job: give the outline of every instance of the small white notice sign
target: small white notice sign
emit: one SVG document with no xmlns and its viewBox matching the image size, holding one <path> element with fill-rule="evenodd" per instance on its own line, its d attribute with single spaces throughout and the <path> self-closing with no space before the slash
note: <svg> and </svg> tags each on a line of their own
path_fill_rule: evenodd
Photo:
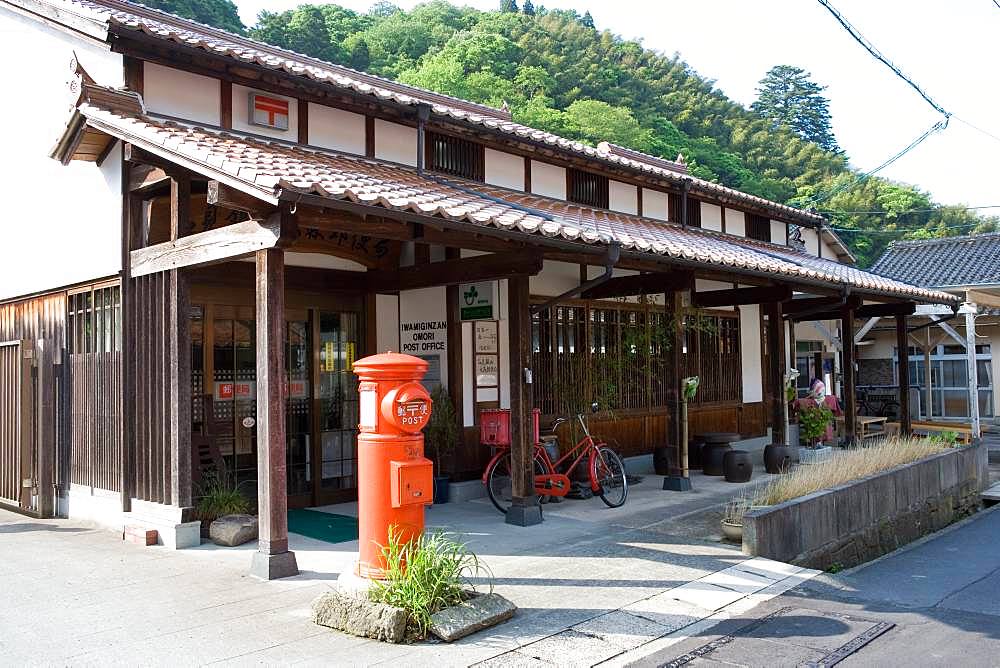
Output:
<svg viewBox="0 0 1000 668">
<path fill-rule="evenodd" d="M 359 393 L 359 429 L 363 429 L 372 430 L 377 429 L 378 395 L 375 384 L 370 389 L 362 386 Z"/>
</svg>

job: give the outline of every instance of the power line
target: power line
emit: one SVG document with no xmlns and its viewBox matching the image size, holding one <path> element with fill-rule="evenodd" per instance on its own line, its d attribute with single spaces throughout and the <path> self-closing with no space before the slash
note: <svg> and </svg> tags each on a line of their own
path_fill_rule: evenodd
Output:
<svg viewBox="0 0 1000 668">
<path fill-rule="evenodd" d="M 1000 0 L 993 0 L 994 4 L 999 8 L 1000 8 Z"/>
<path fill-rule="evenodd" d="M 858 176 L 854 180 L 836 187 L 824 194 L 814 196 L 805 203 L 810 206 L 823 202 L 838 194 L 854 187 L 901 158 L 936 132 L 946 129 L 948 125 L 948 116 L 942 120 L 937 122 L 921 135 L 900 151 L 875 168 Z"/>
<path fill-rule="evenodd" d="M 855 228 L 833 227 L 828 227 L 839 234 L 848 233 L 879 236 L 890 235 L 904 235 L 922 231 L 929 232 L 935 232 L 939 230 L 961 230 L 969 228 L 973 228 L 983 223 L 983 221 L 967 223 L 949 226 L 937 226 L 930 228 L 898 229 L 896 230 L 868 230 Z"/>
<path fill-rule="evenodd" d="M 936 208 L 918 209 L 912 209 L 901 211 L 892 212 L 895 215 L 901 215 L 915 213 L 932 213 L 940 211 L 941 209 L 966 210 L 1000 209 L 1000 204 L 996 205 L 990 205 L 970 206 L 960 207 L 945 205 L 940 206 Z M 853 215 L 854 214 L 886 214 L 890 212 L 883 210 L 859 211 L 851 211 L 843 210 L 830 209 L 826 210 L 819 210 L 820 213 L 845 214 Z"/>
<path fill-rule="evenodd" d="M 947 119 L 951 114 L 945 110 L 937 103 L 917 84 L 913 80 L 903 73 L 901 69 L 893 63 L 865 38 L 830 4 L 829 0 L 818 0 L 848 32 L 852 37 L 874 57 L 885 65 L 910 86 L 930 105 Z"/>
<path fill-rule="evenodd" d="M 1000 137 L 977 126 L 963 119 L 956 116 L 952 116 L 956 120 L 977 131 L 999 142 L 1000 142 Z M 998 3 L 998 7 L 1000 7 L 1000 0 L 993 0 Z"/>
</svg>

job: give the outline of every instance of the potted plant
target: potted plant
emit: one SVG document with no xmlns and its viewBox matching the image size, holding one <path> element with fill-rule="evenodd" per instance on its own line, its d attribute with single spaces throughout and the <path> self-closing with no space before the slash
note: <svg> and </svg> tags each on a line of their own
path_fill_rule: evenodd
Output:
<svg viewBox="0 0 1000 668">
<path fill-rule="evenodd" d="M 809 406 L 801 406 L 798 411 L 798 419 L 800 438 L 805 439 L 807 448 L 801 455 L 803 463 L 814 463 L 827 459 L 831 451 L 829 447 L 821 447 L 821 441 L 833 419 L 833 412 L 823 404 Z"/>
<path fill-rule="evenodd" d="M 744 514 L 750 509 L 750 500 L 744 496 L 740 496 L 731 500 L 725 504 L 723 517 L 721 521 L 721 527 L 724 539 L 728 541 L 738 543 L 742 542 L 743 522 Z"/>
<path fill-rule="evenodd" d="M 425 441 L 432 452 L 434 459 L 434 488 L 433 503 L 447 503 L 449 499 L 449 491 L 450 477 L 443 474 L 442 459 L 450 455 L 455 449 L 458 438 L 457 416 L 450 396 L 447 390 L 443 385 L 439 385 L 431 394 L 432 404 L 432 410 L 430 419 L 424 431 Z"/>
</svg>

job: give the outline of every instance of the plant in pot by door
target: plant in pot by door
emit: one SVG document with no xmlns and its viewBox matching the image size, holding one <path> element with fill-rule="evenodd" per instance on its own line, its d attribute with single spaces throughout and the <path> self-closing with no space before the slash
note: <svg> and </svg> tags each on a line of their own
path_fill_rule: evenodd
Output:
<svg viewBox="0 0 1000 668">
<path fill-rule="evenodd" d="M 449 393 L 443 385 L 439 385 L 431 394 L 432 404 L 431 417 L 424 431 L 425 444 L 432 451 L 434 460 L 434 492 L 433 499 L 434 503 L 447 503 L 449 499 L 449 491 L 450 477 L 443 474 L 441 462 L 453 452 L 457 444 L 458 436 L 457 416 Z"/>
</svg>

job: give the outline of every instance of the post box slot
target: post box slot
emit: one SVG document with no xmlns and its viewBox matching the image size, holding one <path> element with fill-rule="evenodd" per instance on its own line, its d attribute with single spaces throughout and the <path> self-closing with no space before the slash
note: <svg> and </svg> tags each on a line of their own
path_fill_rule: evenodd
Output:
<svg viewBox="0 0 1000 668">
<path fill-rule="evenodd" d="M 433 463 L 424 457 L 408 460 L 390 462 L 391 490 L 391 507 L 398 508 L 409 505 L 430 504 L 433 500 Z"/>
</svg>

